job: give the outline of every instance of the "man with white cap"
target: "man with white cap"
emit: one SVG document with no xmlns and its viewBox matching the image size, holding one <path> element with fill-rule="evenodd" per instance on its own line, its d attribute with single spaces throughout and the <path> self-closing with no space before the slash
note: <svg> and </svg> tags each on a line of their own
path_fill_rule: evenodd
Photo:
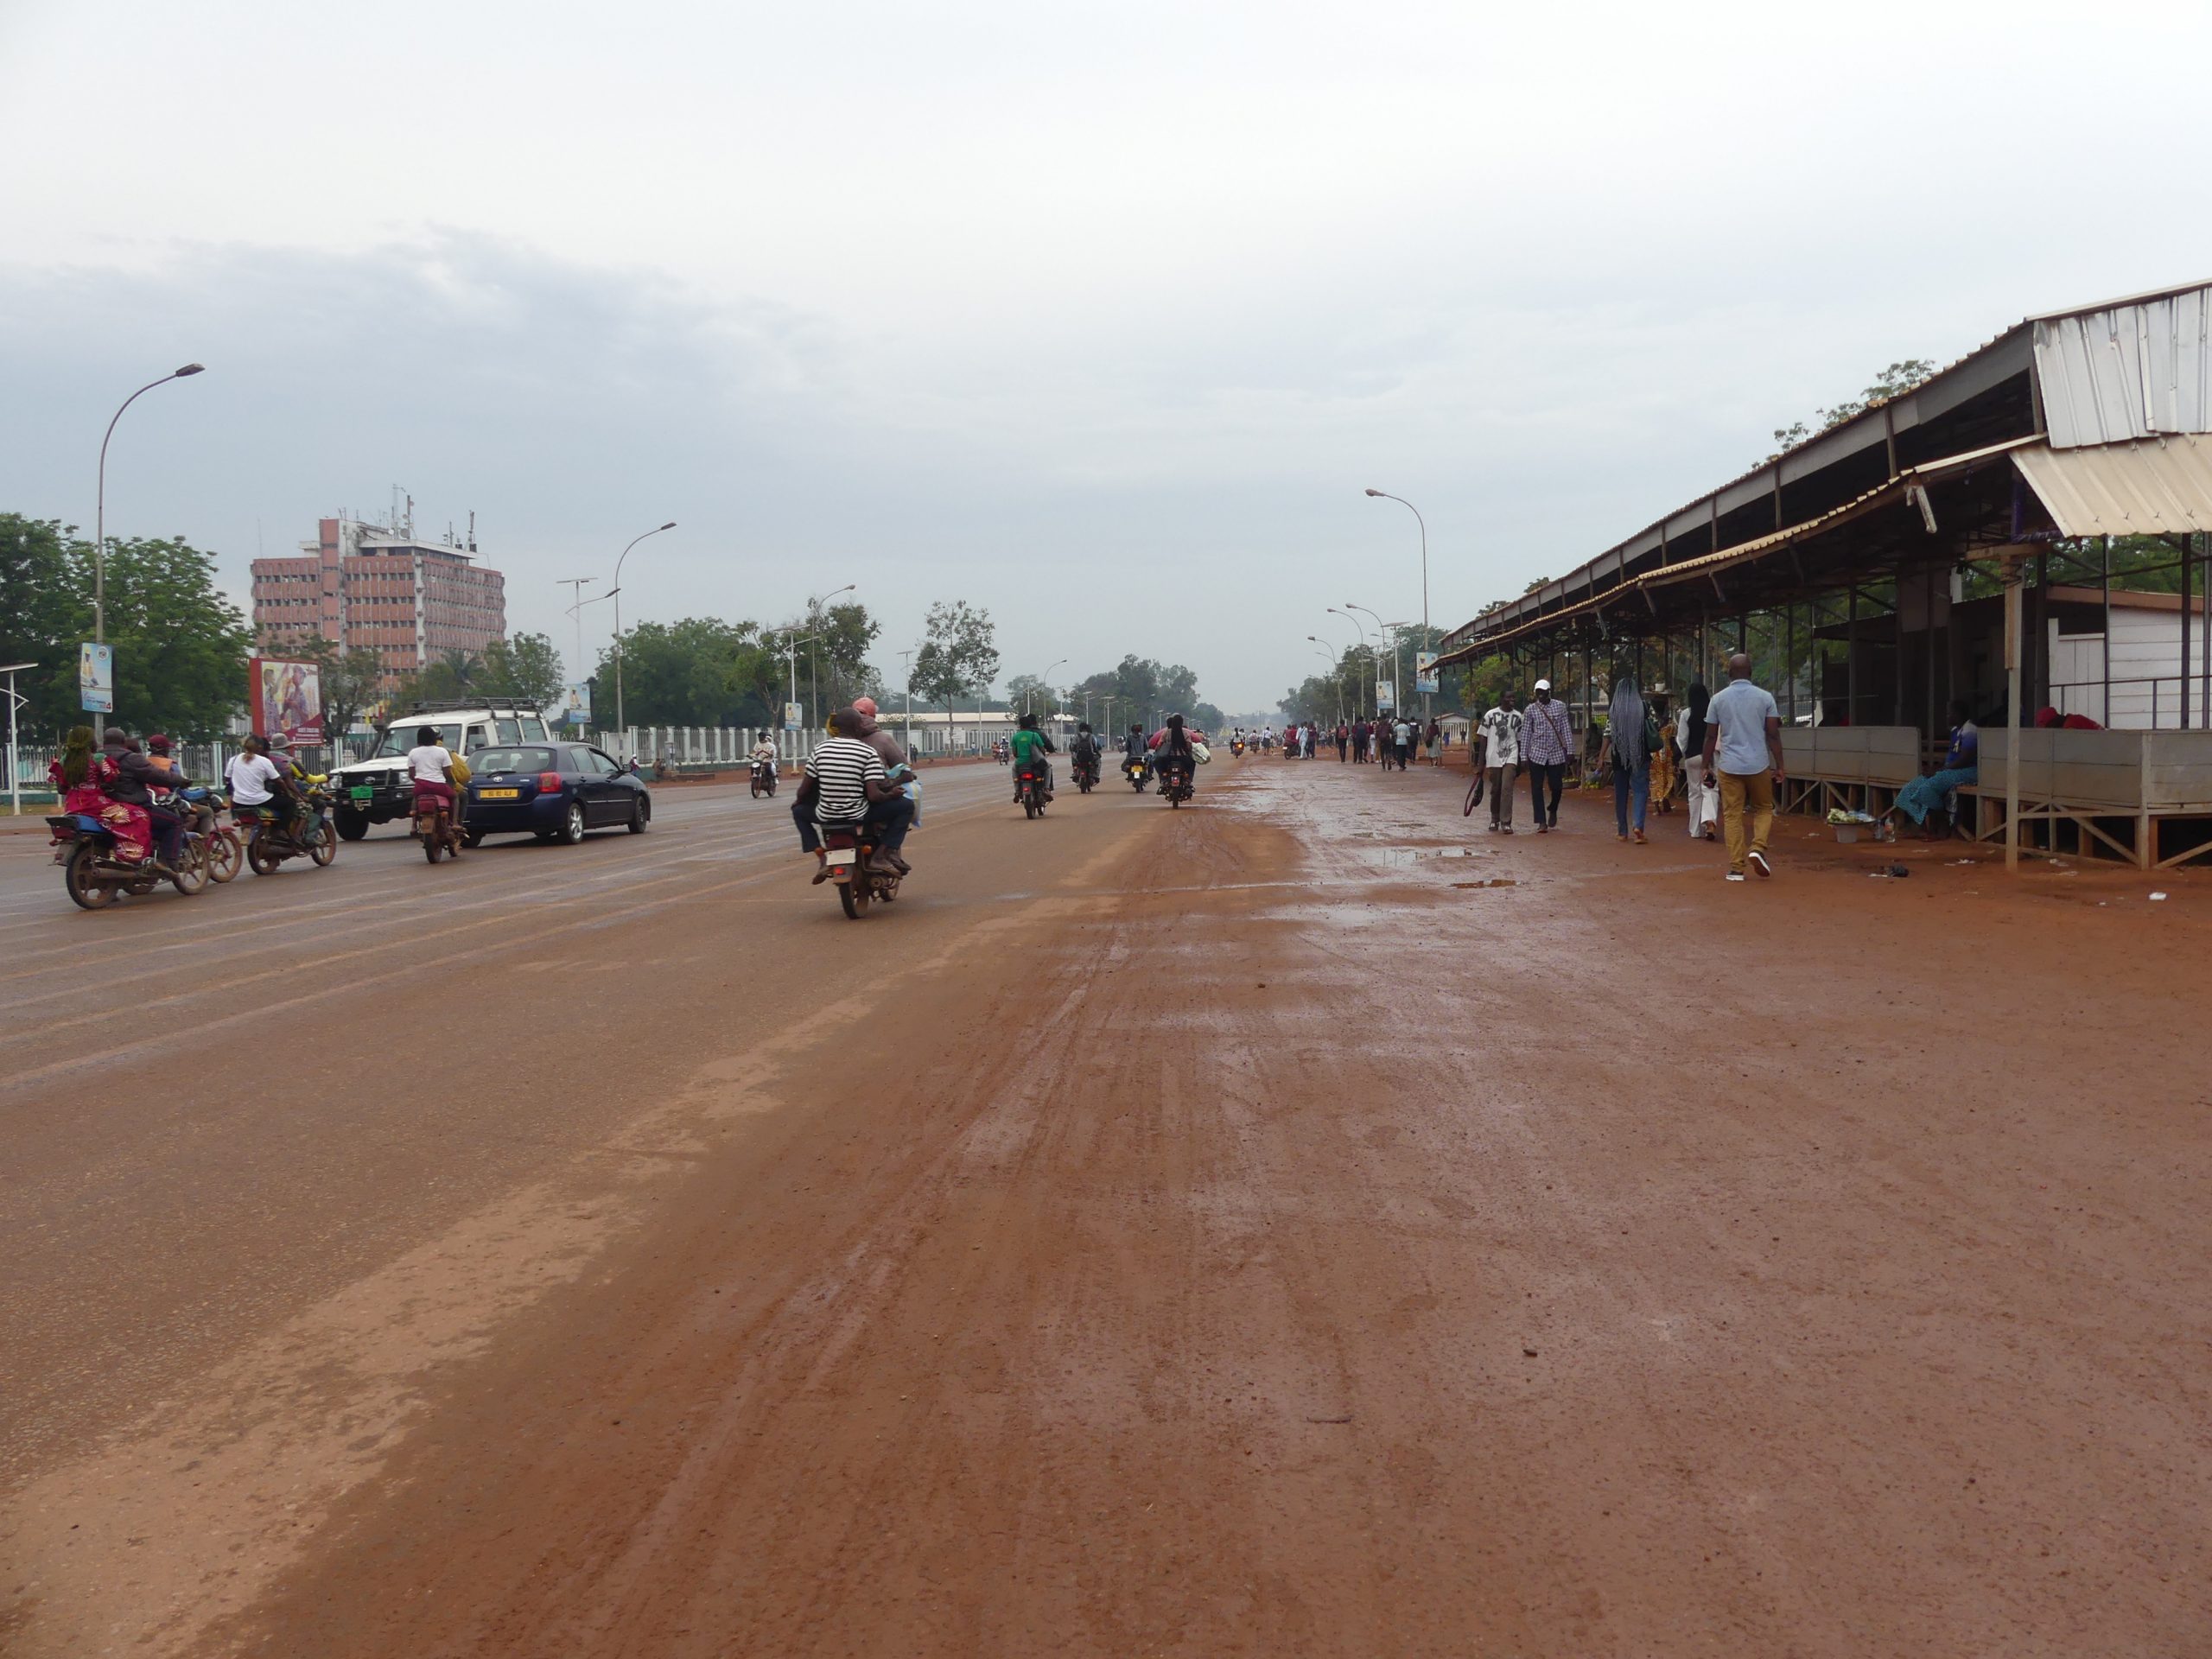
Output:
<svg viewBox="0 0 2212 1659">
<path fill-rule="evenodd" d="M 1533 812 L 1538 833 L 1548 833 L 1558 827 L 1558 814 L 1567 770 L 1573 752 L 1572 721 L 1565 705 L 1552 698 L 1550 681 L 1540 678 L 1535 683 L 1535 700 L 1525 713 L 1522 744 L 1522 763 L 1529 781 Z"/>
</svg>

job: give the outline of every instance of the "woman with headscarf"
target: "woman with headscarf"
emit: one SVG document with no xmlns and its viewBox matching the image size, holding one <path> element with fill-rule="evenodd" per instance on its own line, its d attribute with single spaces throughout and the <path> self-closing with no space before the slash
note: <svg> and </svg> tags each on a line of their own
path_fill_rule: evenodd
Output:
<svg viewBox="0 0 2212 1659">
<path fill-rule="evenodd" d="M 1681 771 L 1685 782 L 1689 836 L 1714 842 L 1719 839 L 1719 804 L 1718 786 L 1707 787 L 1701 758 L 1707 732 L 1710 691 L 1702 682 L 1694 682 L 1688 687 L 1687 709 L 1677 722 L 1677 750 L 1681 757 Z"/>
<path fill-rule="evenodd" d="M 1619 839 L 1643 844 L 1649 804 L 1650 743 L 1646 727 L 1647 706 L 1631 676 L 1624 674 L 1617 678 L 1610 707 L 1601 765 L 1610 760 Z M 1630 808 L 1634 807 L 1632 831 Z"/>
<path fill-rule="evenodd" d="M 67 731 L 63 754 L 49 763 L 48 777 L 59 797 L 61 813 L 91 817 L 116 837 L 111 855 L 118 863 L 133 865 L 146 861 L 152 855 L 151 823 L 145 807 L 113 799 L 106 791 L 106 784 L 120 776 L 116 762 L 93 747 L 94 734 L 91 727 L 79 725 Z M 72 848 L 65 843 L 56 853 L 56 862 L 65 861 Z"/>
</svg>

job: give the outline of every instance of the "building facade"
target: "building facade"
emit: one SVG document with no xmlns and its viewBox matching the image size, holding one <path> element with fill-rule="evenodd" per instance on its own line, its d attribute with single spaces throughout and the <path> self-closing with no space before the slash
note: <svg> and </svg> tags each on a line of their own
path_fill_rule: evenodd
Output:
<svg viewBox="0 0 2212 1659">
<path fill-rule="evenodd" d="M 318 539 L 301 543 L 299 556 L 257 559 L 252 562 L 253 624 L 263 650 L 280 649 L 283 639 L 313 635 L 347 648 L 372 647 L 383 659 L 387 693 L 403 679 L 449 651 L 476 654 L 505 634 L 503 575 L 477 563 L 473 534 L 465 546 L 417 537 L 406 520 L 396 530 L 348 518 L 320 519 Z"/>
</svg>

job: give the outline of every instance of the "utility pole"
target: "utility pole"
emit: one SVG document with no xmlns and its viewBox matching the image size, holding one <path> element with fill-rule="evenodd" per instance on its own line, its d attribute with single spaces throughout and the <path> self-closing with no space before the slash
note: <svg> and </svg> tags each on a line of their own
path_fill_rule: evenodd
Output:
<svg viewBox="0 0 2212 1659">
<path fill-rule="evenodd" d="M 1423 599 L 1422 622 L 1422 639 L 1425 647 L 1429 642 L 1428 572 L 1427 556 L 1425 520 L 1411 502 L 1387 492 L 1369 488 L 1365 493 L 1369 497 L 1397 500 L 1414 513 L 1420 531 Z M 1431 711 L 1429 693 L 1423 692 L 1424 724 Z M 1394 653 L 1394 672 L 1397 665 Z"/>
<path fill-rule="evenodd" d="M 554 585 L 569 585 L 572 588 L 572 605 L 567 612 L 575 619 L 576 647 L 575 659 L 575 671 L 580 682 L 588 677 L 585 669 L 582 636 L 582 607 L 581 587 L 596 582 L 596 578 L 558 579 Z"/>
</svg>

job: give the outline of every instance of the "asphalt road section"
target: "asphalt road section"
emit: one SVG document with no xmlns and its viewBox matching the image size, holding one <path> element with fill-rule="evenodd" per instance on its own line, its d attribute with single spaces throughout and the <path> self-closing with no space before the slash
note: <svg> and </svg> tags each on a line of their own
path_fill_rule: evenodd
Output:
<svg viewBox="0 0 2212 1659">
<path fill-rule="evenodd" d="M 1114 788 L 1024 823 L 995 767 L 940 775 L 907 899 L 854 925 L 791 855 L 782 804 L 669 791 L 651 836 L 483 853 L 433 870 L 397 839 L 198 899 L 79 917 L 31 850 L 0 845 L 10 1156 L 0 1204 L 12 1271 L 0 1285 L 0 1647 L 10 1653 L 408 1655 L 2194 1655 L 2212 1649 L 2206 1103 L 2190 1009 L 2206 993 L 2208 884 L 2072 868 L 2009 880 L 1948 847 L 1903 849 L 1909 880 L 1789 825 L 1771 882 L 1723 885 L 1718 853 L 1661 819 L 1650 847 L 1615 842 L 1605 810 L 1573 801 L 1563 836 L 1491 837 L 1459 814 L 1462 775 L 1253 760 L 1211 767 L 1190 810 Z"/>
</svg>

